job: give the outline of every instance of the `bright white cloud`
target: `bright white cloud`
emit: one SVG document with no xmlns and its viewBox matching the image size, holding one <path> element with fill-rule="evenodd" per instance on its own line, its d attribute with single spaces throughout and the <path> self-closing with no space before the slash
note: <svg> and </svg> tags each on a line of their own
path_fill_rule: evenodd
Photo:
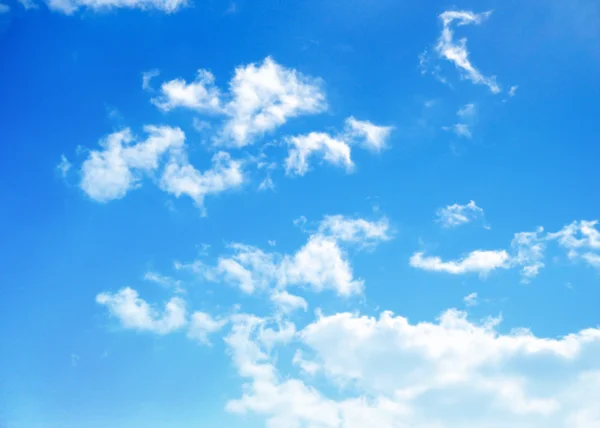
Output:
<svg viewBox="0 0 600 428">
<path fill-rule="evenodd" d="M 522 273 L 522 282 L 527 283 L 533 278 L 538 275 L 539 271 L 546 265 L 542 261 L 544 257 L 545 244 L 542 236 L 543 228 L 541 227 L 534 232 L 524 232 L 516 233 L 511 243 L 511 247 L 517 252 L 511 259 L 514 264 L 522 266 L 521 275 Z"/>
<path fill-rule="evenodd" d="M 184 145 L 185 135 L 179 128 L 148 126 L 143 127 L 149 135 L 146 140 L 137 143 L 129 128 L 112 134 L 100 141 L 101 151 L 95 150 L 90 151 L 88 158 L 82 164 L 80 186 L 88 196 L 99 202 L 106 202 L 124 197 L 128 191 L 140 186 L 140 180 L 144 174 L 158 169 L 161 158 L 167 151 L 180 149 Z"/>
<path fill-rule="evenodd" d="M 443 313 L 437 322 L 410 323 L 408 319 L 385 312 L 378 318 L 345 313 L 319 317 L 295 335 L 300 342 L 292 358 L 292 363 L 308 375 L 323 374 L 313 386 L 310 378 L 297 379 L 292 372 L 279 371 L 274 353 L 261 339 L 261 333 L 268 321 L 254 316 L 238 316 L 226 341 L 238 372 L 245 380 L 242 397 L 228 402 L 227 411 L 239 414 L 255 414 L 264 418 L 268 427 L 360 428 L 367 426 L 390 428 L 426 427 L 437 428 L 490 428 L 543 426 L 553 428 L 590 428 L 596 426 L 600 416 L 595 398 L 600 391 L 600 368 L 595 357 L 600 350 L 600 329 L 588 329 L 560 338 L 541 338 L 524 329 L 501 335 L 496 329 L 501 319 L 489 319 L 481 323 L 469 322 L 465 313 L 452 309 Z M 325 390 L 343 390 L 332 398 L 318 389 L 325 384 Z M 287 325 L 280 334 L 290 338 Z"/>
<path fill-rule="evenodd" d="M 503 250 L 491 251 L 476 250 L 471 252 L 465 257 L 458 260 L 444 261 L 439 257 L 435 256 L 425 256 L 423 252 L 418 252 L 412 255 L 410 259 L 410 265 L 416 268 L 431 271 L 454 274 L 478 273 L 481 275 L 485 275 L 496 269 L 506 269 L 510 267 L 509 262 L 510 258 L 507 252 Z"/>
<path fill-rule="evenodd" d="M 351 171 L 355 165 L 351 159 L 351 150 L 349 145 L 344 141 L 322 132 L 312 132 L 306 135 L 301 135 L 287 138 L 286 141 L 290 147 L 288 156 L 285 161 L 286 174 L 291 175 L 303 175 L 307 173 L 309 169 L 309 158 L 318 154 L 326 162 L 335 165 L 344 167 L 347 171 Z"/>
<path fill-rule="evenodd" d="M 177 79 L 165 82 L 161 85 L 160 92 L 160 96 L 154 98 L 150 101 L 163 111 L 167 112 L 176 108 L 187 108 L 210 113 L 219 113 L 222 111 L 220 90 L 214 84 L 215 79 L 211 72 L 204 70 L 199 70 L 195 81 L 188 84 L 184 79 Z"/>
<path fill-rule="evenodd" d="M 492 12 L 487 12 L 478 14 L 468 11 L 446 11 L 440 15 L 443 25 L 442 33 L 435 48 L 437 53 L 442 57 L 451 62 L 461 71 L 463 76 L 476 84 L 482 84 L 488 86 L 492 93 L 500 93 L 500 88 L 494 76 L 490 77 L 485 76 L 471 63 L 466 45 L 467 39 L 464 38 L 454 41 L 453 24 L 460 26 L 472 24 L 479 24 L 488 18 Z"/>
<path fill-rule="evenodd" d="M 115 8 L 123 8 L 148 10 L 152 9 L 161 11 L 167 13 L 172 13 L 183 7 L 187 4 L 187 0 L 46 0 L 49 8 L 67 14 L 72 14 L 81 9 L 89 9 L 95 11 L 107 10 Z"/>
<path fill-rule="evenodd" d="M 235 74 L 229 85 L 231 100 L 225 107 L 226 114 L 229 116 L 219 140 L 223 144 L 241 147 L 250 144 L 255 136 L 259 136 L 271 131 L 284 124 L 288 119 L 303 115 L 320 113 L 326 109 L 325 95 L 321 90 L 321 82 L 317 79 L 306 76 L 295 70 L 278 65 L 272 58 L 268 57 L 260 64 L 251 64 L 239 67 L 235 70 Z"/>
<path fill-rule="evenodd" d="M 219 331 L 228 323 L 228 319 L 214 319 L 211 315 L 204 312 L 194 312 L 191 316 L 187 336 L 191 339 L 207 345 L 211 344 L 209 336 Z"/>
<path fill-rule="evenodd" d="M 188 162 L 187 157 L 183 155 L 171 157 L 164 169 L 160 182 L 160 186 L 163 190 L 176 196 L 186 195 L 193 199 L 198 206 L 202 207 L 205 196 L 220 193 L 230 189 L 234 189 L 240 187 L 245 181 L 242 162 L 237 160 L 233 160 L 229 154 L 225 152 L 217 152 L 212 159 L 212 165 L 210 169 L 203 172 L 198 171 L 195 167 Z"/>
<path fill-rule="evenodd" d="M 436 214 L 437 216 L 437 220 L 443 227 L 448 228 L 456 227 L 478 219 L 484 216 L 484 212 L 482 208 L 478 207 L 474 201 L 471 201 L 465 205 L 455 204 L 447 206 L 438 210 Z"/>
<path fill-rule="evenodd" d="M 126 287 L 115 293 L 106 292 L 96 295 L 96 302 L 107 307 L 111 315 L 119 320 L 121 324 L 124 328 L 152 332 L 163 335 L 181 328 L 187 324 L 186 306 L 185 303 L 181 298 L 175 297 L 168 301 L 162 314 L 138 296 L 136 291 L 128 287 Z"/>
<path fill-rule="evenodd" d="M 581 220 L 573 222 L 557 232 L 547 234 L 546 239 L 552 241 L 557 240 L 559 245 L 568 250 L 568 256 L 572 259 L 581 259 L 593 267 L 600 267 L 598 263 L 599 254 L 593 252 L 600 249 L 600 231 L 597 230 L 598 220 L 590 221 Z M 587 252 L 581 254 L 582 250 Z"/>
<path fill-rule="evenodd" d="M 62 156 L 61 154 L 61 159 L 60 163 L 56 167 L 59 172 L 64 179 L 67 175 L 72 166 L 72 165 L 69 161 L 64 154 Z"/>
<path fill-rule="evenodd" d="M 376 151 L 380 151 L 386 147 L 390 135 L 393 129 L 391 126 L 379 126 L 367 121 L 358 120 L 353 117 L 346 118 L 346 133 L 348 137 L 358 140 L 361 145 L 368 149 Z"/>
<path fill-rule="evenodd" d="M 308 304 L 306 300 L 302 297 L 291 294 L 284 290 L 280 291 L 276 290 L 270 295 L 270 299 L 281 313 L 290 313 L 296 310 L 302 309 L 306 312 L 308 308 Z"/>
<path fill-rule="evenodd" d="M 331 236 L 339 241 L 352 242 L 360 242 L 364 244 L 377 241 L 383 241 L 391 239 L 389 232 L 389 221 L 384 217 L 374 223 L 360 218 L 350 218 L 339 215 L 325 216 L 319 227 L 319 233 L 326 235 Z"/>
</svg>

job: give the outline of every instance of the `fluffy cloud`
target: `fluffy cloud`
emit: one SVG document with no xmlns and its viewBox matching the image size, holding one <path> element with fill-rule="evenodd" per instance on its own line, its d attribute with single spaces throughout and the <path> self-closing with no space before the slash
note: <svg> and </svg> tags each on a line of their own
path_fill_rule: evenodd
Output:
<svg viewBox="0 0 600 428">
<path fill-rule="evenodd" d="M 217 144 L 236 147 L 243 147 L 253 142 L 254 138 L 270 132 L 284 124 L 290 119 L 301 115 L 321 113 L 327 107 L 324 94 L 321 89 L 321 82 L 317 79 L 304 75 L 296 70 L 281 66 L 268 56 L 261 64 L 254 63 L 236 68 L 234 76 L 229 83 L 229 91 L 223 95 L 215 85 L 214 75 L 207 70 L 199 70 L 196 81 L 188 83 L 181 78 L 162 83 L 160 96 L 151 101 L 164 112 L 177 108 L 186 108 L 208 113 L 220 115 L 224 118 L 224 125 L 215 140 Z"/>
<path fill-rule="evenodd" d="M 195 312 L 191 315 L 187 337 L 191 339 L 199 342 L 203 344 L 210 345 L 209 335 L 216 333 L 226 325 L 228 321 L 227 319 L 214 319 L 211 315 L 204 312 Z"/>
<path fill-rule="evenodd" d="M 362 280 L 356 279 L 342 244 L 371 245 L 390 238 L 388 234 L 388 224 L 386 219 L 372 222 L 356 218 L 346 218 L 342 216 L 327 216 L 320 224 L 317 231 L 309 236 L 307 243 L 293 254 L 282 254 L 275 252 L 266 252 L 253 246 L 237 243 L 229 245 L 232 254 L 220 256 L 215 266 L 210 266 L 201 261 L 186 265 L 179 265 L 193 271 L 209 281 L 223 281 L 236 285 L 245 293 L 250 294 L 258 291 L 271 290 L 271 300 L 285 312 L 300 308 L 306 308 L 306 303 L 303 299 L 284 292 L 287 287 L 307 287 L 316 293 L 331 289 L 340 295 L 347 296 L 360 293 L 363 287 Z"/>
<path fill-rule="evenodd" d="M 573 222 L 557 232 L 548 234 L 546 239 L 553 241 L 558 241 L 559 245 L 567 249 L 569 258 L 574 259 L 581 259 L 593 267 L 600 267 L 600 255 L 594 251 L 600 250 L 600 231 L 597 230 L 598 220 L 590 221 L 581 220 Z M 581 254 L 582 249 L 585 253 Z"/>
<path fill-rule="evenodd" d="M 114 8 L 119 8 L 140 9 L 144 10 L 153 9 L 168 13 L 172 13 L 176 11 L 187 4 L 187 0 L 47 0 L 48 8 L 67 14 L 71 14 L 80 9 L 90 9 L 94 11 L 106 10 Z"/>
<path fill-rule="evenodd" d="M 351 150 L 349 145 L 341 139 L 333 137 L 326 133 L 318 132 L 312 132 L 306 135 L 301 135 L 287 138 L 286 141 L 290 148 L 288 156 L 285 161 L 286 174 L 291 175 L 303 175 L 307 173 L 309 168 L 308 162 L 310 157 L 316 154 L 320 155 L 324 161 L 334 165 L 345 167 L 347 171 L 351 171 L 355 165 L 351 159 Z"/>
<path fill-rule="evenodd" d="M 484 216 L 484 210 L 476 205 L 475 201 L 471 201 L 465 205 L 455 204 L 447 206 L 438 210 L 437 213 L 437 220 L 443 227 L 448 228 L 456 227 L 470 222 Z"/>
<path fill-rule="evenodd" d="M 81 181 L 80 185 L 86 194 L 96 201 L 103 202 L 122 198 L 130 190 L 140 186 L 140 180 L 144 174 L 158 169 L 160 159 L 167 151 L 182 148 L 185 138 L 184 134 L 179 128 L 147 126 L 143 128 L 149 135 L 146 140 L 137 143 L 129 128 L 113 133 L 100 142 L 101 151 L 95 150 L 90 151 L 88 158 L 83 162 L 81 169 Z"/>
<path fill-rule="evenodd" d="M 185 303 L 181 298 L 175 297 L 168 301 L 162 313 L 161 313 L 151 306 L 144 300 L 139 297 L 136 291 L 128 287 L 126 287 L 115 293 L 104 292 L 97 295 L 96 299 L 96 303 L 106 306 L 112 316 L 118 319 L 124 328 L 152 332 L 163 335 L 181 328 L 187 324 L 186 307 Z"/>
<path fill-rule="evenodd" d="M 292 361 L 309 375 L 323 375 L 312 385 L 311 378 L 298 379 L 292 372 L 280 372 L 272 352 L 260 338 L 266 320 L 250 315 L 238 317 L 226 339 L 237 371 L 245 380 L 243 396 L 227 403 L 227 411 L 240 414 L 254 413 L 265 418 L 268 427 L 358 428 L 371 425 L 386 428 L 419 426 L 441 428 L 460 426 L 468 428 L 485 428 L 546 426 L 552 428 L 592 428 L 600 421 L 600 413 L 593 398 L 600 392 L 600 366 L 596 363 L 600 347 L 600 329 L 588 329 L 560 338 L 539 338 L 523 328 L 504 335 L 495 330 L 501 319 L 489 319 L 480 323 L 469 321 L 465 313 L 452 309 L 443 313 L 437 322 L 410 323 L 408 319 L 385 311 L 379 318 L 350 313 L 321 316 L 294 335 L 299 342 Z M 330 391 L 331 397 L 319 390 L 316 385 Z"/>
<path fill-rule="evenodd" d="M 468 11 L 446 11 L 440 15 L 443 25 L 443 30 L 435 49 L 439 56 L 453 63 L 462 72 L 463 76 L 476 84 L 482 84 L 488 86 L 492 93 L 496 93 L 500 92 L 500 88 L 496 82 L 495 76 L 486 77 L 471 63 L 466 45 L 467 39 L 465 38 L 455 41 L 452 27 L 455 22 L 457 26 L 473 24 L 479 24 L 485 20 L 490 16 L 491 12 L 487 12 L 479 14 Z"/>
<path fill-rule="evenodd" d="M 543 228 L 541 227 L 533 232 L 524 232 L 516 233 L 511 243 L 512 248 L 517 252 L 512 258 L 512 262 L 517 265 L 522 267 L 521 273 L 523 278 L 522 282 L 527 283 L 534 277 L 538 275 L 540 269 L 542 269 L 545 265 L 542 261 L 544 257 L 545 244 L 542 236 Z"/>
<path fill-rule="evenodd" d="M 393 129 L 391 126 L 379 126 L 367 121 L 358 120 L 353 117 L 346 118 L 346 132 L 348 136 L 358 138 L 361 144 L 366 148 L 376 151 L 380 151 L 386 147 L 388 139 Z"/>
<path fill-rule="evenodd" d="M 454 274 L 477 273 L 481 275 L 485 275 L 496 269 L 505 269 L 510 266 L 509 262 L 510 258 L 509 254 L 505 250 L 491 251 L 476 250 L 471 252 L 465 257 L 458 260 L 444 261 L 440 258 L 435 256 L 425 256 L 423 252 L 418 252 L 412 255 L 409 262 L 411 266 L 424 270 Z"/>
</svg>

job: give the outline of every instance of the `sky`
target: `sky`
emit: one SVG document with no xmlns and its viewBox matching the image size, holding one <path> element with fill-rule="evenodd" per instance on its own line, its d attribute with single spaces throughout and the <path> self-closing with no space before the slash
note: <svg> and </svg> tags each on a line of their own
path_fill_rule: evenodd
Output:
<svg viewBox="0 0 600 428">
<path fill-rule="evenodd" d="M 228 426 L 255 428 L 506 428 L 600 428 L 600 207 L 595 185 L 600 179 L 597 119 L 600 115 L 600 5 L 596 0 L 414 2 L 385 0 L 307 0 L 303 2 L 202 0 L 0 0 L 0 195 L 0 428 L 212 428 Z"/>
</svg>

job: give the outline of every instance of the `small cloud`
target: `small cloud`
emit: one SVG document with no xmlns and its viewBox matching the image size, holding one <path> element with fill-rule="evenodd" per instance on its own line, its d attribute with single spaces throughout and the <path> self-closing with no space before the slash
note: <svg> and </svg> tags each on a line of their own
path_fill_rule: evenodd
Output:
<svg viewBox="0 0 600 428">
<path fill-rule="evenodd" d="M 59 172 L 60 173 L 62 178 L 66 178 L 66 176 L 68 173 L 72 165 L 68 160 L 64 154 L 62 155 L 61 156 L 61 160 L 59 164 L 58 164 L 56 168 Z"/>
<path fill-rule="evenodd" d="M 10 12 L 10 6 L 6 5 L 7 4 L 0 3 L 0 14 L 6 14 Z"/>
<path fill-rule="evenodd" d="M 268 176 L 259 184 L 258 189 L 259 191 L 274 190 L 275 188 L 274 182 L 270 176 Z"/>
<path fill-rule="evenodd" d="M 202 120 L 199 119 L 195 117 L 193 120 L 192 125 L 194 129 L 198 132 L 202 132 L 207 130 L 211 128 L 212 127 L 210 123 L 210 122 Z"/>
<path fill-rule="evenodd" d="M 153 89 L 151 86 L 151 80 L 156 77 L 159 76 L 160 72 L 158 69 L 153 69 L 142 73 L 142 88 L 147 91 L 152 91 Z"/>
<path fill-rule="evenodd" d="M 461 108 L 457 111 L 457 116 L 467 119 L 471 119 L 475 117 L 477 112 L 476 105 L 472 103 L 467 103 L 469 104 L 466 104 Z"/>
<path fill-rule="evenodd" d="M 510 97 L 514 97 L 516 94 L 518 87 L 517 85 L 513 85 L 515 86 L 511 86 L 508 93 Z"/>
<path fill-rule="evenodd" d="M 463 300 L 466 306 L 471 307 L 476 306 L 479 304 L 478 297 L 478 293 L 474 292 L 466 296 L 465 296 Z"/>
<path fill-rule="evenodd" d="M 300 227 L 306 224 L 307 222 L 307 218 L 303 215 L 293 220 L 293 224 L 298 227 Z"/>
<path fill-rule="evenodd" d="M 437 222 L 441 223 L 442 227 L 447 228 L 456 227 L 470 222 L 484 216 L 484 210 L 476 205 L 475 201 L 471 200 L 468 204 L 463 205 L 457 204 L 452 204 L 438 210 L 436 214 L 437 216 Z"/>
<path fill-rule="evenodd" d="M 274 240 L 268 240 L 268 244 L 273 247 L 276 246 L 276 241 Z"/>
<path fill-rule="evenodd" d="M 472 134 L 470 130 L 469 125 L 463 123 L 459 123 L 451 126 L 446 126 L 441 128 L 446 131 L 450 131 L 456 134 L 457 136 L 466 138 L 470 139 L 472 138 Z"/>
</svg>

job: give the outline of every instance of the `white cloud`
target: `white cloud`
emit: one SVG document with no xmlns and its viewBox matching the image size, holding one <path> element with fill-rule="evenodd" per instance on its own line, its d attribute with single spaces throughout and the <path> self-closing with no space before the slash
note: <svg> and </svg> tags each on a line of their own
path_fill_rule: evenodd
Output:
<svg viewBox="0 0 600 428">
<path fill-rule="evenodd" d="M 517 85 L 513 85 L 515 86 L 511 86 L 508 93 L 510 97 L 514 97 L 516 94 L 518 87 Z"/>
<path fill-rule="evenodd" d="M 197 341 L 206 345 L 210 345 L 209 335 L 216 333 L 224 327 L 228 323 L 228 319 L 215 319 L 208 313 L 196 311 L 191 316 L 187 336 L 191 339 Z"/>
<path fill-rule="evenodd" d="M 229 118 L 226 123 L 220 138 L 220 143 L 240 147 L 251 143 L 254 137 L 271 131 L 284 124 L 288 119 L 302 115 L 320 113 L 326 109 L 325 96 L 321 90 L 321 82 L 317 79 L 306 76 L 296 70 L 287 68 L 277 64 L 272 58 L 268 57 L 260 64 L 251 64 L 236 68 L 235 75 L 229 84 L 232 100 L 225 106 L 225 111 Z"/>
<path fill-rule="evenodd" d="M 471 252 L 465 257 L 459 260 L 443 261 L 441 258 L 432 256 L 425 256 L 423 252 L 418 252 L 412 255 L 410 259 L 410 265 L 416 268 L 430 271 L 443 272 L 454 274 L 479 273 L 484 276 L 493 270 L 502 268 L 503 269 L 510 267 L 510 258 L 507 252 L 503 250 L 491 251 L 476 250 Z"/>
<path fill-rule="evenodd" d="M 472 138 L 472 134 L 471 132 L 468 124 L 460 123 L 458 123 L 451 126 L 446 126 L 442 128 L 447 131 L 451 131 L 457 135 L 457 136 L 466 138 L 470 139 Z"/>
<path fill-rule="evenodd" d="M 579 254 L 581 250 L 600 250 L 600 231 L 597 230 L 598 220 L 590 221 L 581 220 L 573 222 L 557 232 L 547 234 L 546 240 L 557 240 L 559 245 L 567 249 L 569 258 L 574 259 L 581 259 L 593 267 L 600 267 L 597 254 L 593 252 L 587 251 L 583 254 Z"/>
<path fill-rule="evenodd" d="M 94 11 L 106 10 L 116 8 L 138 9 L 147 10 L 152 9 L 161 11 L 167 13 L 172 13 L 183 7 L 187 4 L 187 0 L 47 0 L 48 8 L 67 14 L 71 14 L 80 9 L 90 9 Z"/>
<path fill-rule="evenodd" d="M 452 26 L 455 21 L 457 26 L 473 24 L 479 24 L 485 20 L 490 16 L 491 12 L 487 12 L 478 14 L 468 11 L 446 11 L 440 15 L 443 25 L 442 33 L 436 46 L 436 51 L 440 56 L 453 63 L 462 72 L 463 76 L 470 80 L 476 84 L 483 84 L 489 87 L 490 91 L 494 93 L 500 92 L 500 88 L 496 82 L 495 76 L 486 77 L 469 61 L 469 54 L 466 45 L 467 40 L 465 37 L 455 42 Z"/>
<path fill-rule="evenodd" d="M 149 271 L 144 274 L 144 280 L 156 283 L 164 287 L 172 290 L 177 293 L 181 293 L 185 292 L 184 288 L 183 288 L 181 280 L 177 280 L 168 276 L 162 275 L 156 272 Z"/>
<path fill-rule="evenodd" d="M 516 233 L 511 243 L 512 248 L 516 250 L 516 254 L 511 258 L 514 264 L 522 266 L 522 282 L 527 283 L 533 278 L 538 275 L 540 269 L 542 269 L 545 265 L 542 261 L 544 257 L 545 244 L 542 236 L 543 228 L 541 227 L 534 232 L 524 232 Z"/>
<path fill-rule="evenodd" d="M 7 4 L 0 3 L 0 15 L 2 14 L 6 14 L 10 12 L 10 6 L 6 5 Z"/>
<path fill-rule="evenodd" d="M 100 141 L 101 151 L 92 150 L 82 165 L 80 186 L 88 196 L 100 202 L 106 202 L 124 197 L 128 191 L 140 186 L 140 180 L 144 174 L 156 170 L 159 166 L 160 159 L 167 151 L 179 149 L 184 145 L 185 134 L 178 128 L 150 126 L 145 126 L 144 129 L 149 135 L 145 141 L 137 142 L 129 129 L 125 129 L 111 134 L 105 139 Z"/>
<path fill-rule="evenodd" d="M 384 217 L 374 223 L 360 218 L 350 218 L 339 215 L 332 215 L 330 216 L 325 216 L 319 226 L 319 232 L 324 235 L 333 236 L 337 241 L 354 242 L 359 242 L 365 244 L 377 241 L 383 241 L 391 239 L 389 232 L 389 221 Z"/>
<path fill-rule="evenodd" d="M 474 103 L 469 103 L 467 104 L 466 104 L 457 111 L 457 115 L 460 117 L 467 119 L 471 119 L 475 117 L 477 113 L 477 109 Z"/>
<path fill-rule="evenodd" d="M 410 323 L 408 319 L 385 312 L 378 318 L 349 313 L 321 316 L 295 335 L 302 347 L 293 353 L 292 363 L 308 375 L 324 374 L 313 385 L 308 377 L 301 381 L 290 371 L 278 370 L 277 359 L 260 337 L 268 320 L 249 315 L 238 316 L 229 335 L 225 339 L 238 372 L 245 380 L 242 397 L 227 402 L 226 410 L 238 414 L 253 414 L 263 417 L 270 428 L 304 427 L 335 428 L 361 428 L 365 426 L 388 428 L 428 427 L 433 428 L 490 428 L 542 426 L 552 428 L 592 428 L 600 421 L 595 398 L 600 392 L 600 368 L 597 363 L 600 341 L 600 329 L 588 329 L 560 338 L 541 338 L 524 329 L 501 335 L 496 329 L 501 319 L 490 319 L 481 323 L 469 322 L 465 313 L 450 309 L 443 313 L 437 322 Z M 292 328 L 288 325 L 278 333 L 289 338 Z M 321 388 L 336 398 L 330 398 Z"/>
<path fill-rule="evenodd" d="M 437 216 L 437 220 L 443 227 L 448 228 L 456 227 L 470 222 L 484 216 L 484 212 L 482 208 L 478 207 L 473 199 L 472 201 L 465 205 L 455 204 L 447 206 L 438 210 L 436 214 Z"/>
<path fill-rule="evenodd" d="M 151 80 L 160 75 L 160 71 L 157 69 L 151 69 L 153 70 L 146 71 L 142 73 L 142 88 L 147 91 L 152 91 Z"/>
<path fill-rule="evenodd" d="M 351 159 L 351 150 L 349 145 L 341 139 L 335 138 L 326 133 L 318 132 L 312 132 L 306 135 L 301 135 L 287 138 L 286 141 L 290 148 L 288 156 L 285 161 L 286 174 L 291 175 L 303 175 L 308 172 L 309 166 L 308 161 L 310 157 L 316 154 L 320 154 L 323 160 L 331 164 L 344 167 L 348 171 L 352 171 L 354 164 Z"/>
<path fill-rule="evenodd" d="M 196 79 L 192 83 L 188 83 L 181 78 L 162 83 L 160 90 L 161 95 L 152 99 L 151 102 L 163 111 L 167 112 L 176 108 L 187 108 L 210 113 L 219 113 L 222 111 L 221 100 L 221 93 L 214 83 L 215 79 L 212 73 L 206 70 L 198 70 Z"/>
<path fill-rule="evenodd" d="M 237 160 L 233 160 L 229 154 L 225 152 L 217 152 L 212 159 L 212 165 L 210 169 L 203 172 L 198 171 L 195 167 L 188 162 L 187 157 L 183 155 L 177 156 L 172 156 L 164 169 L 160 182 L 161 189 L 178 197 L 182 195 L 186 195 L 193 199 L 198 206 L 202 207 L 206 195 L 215 194 L 240 187 L 245 181 L 242 162 Z"/>
<path fill-rule="evenodd" d="M 18 2 L 22 5 L 25 10 L 35 9 L 38 8 L 38 4 L 32 0 L 18 0 Z"/>
<path fill-rule="evenodd" d="M 61 154 L 61 159 L 60 163 L 56 167 L 59 172 L 63 178 L 65 178 L 70 170 L 72 165 L 68 160 L 64 154 L 62 156 Z"/>
<path fill-rule="evenodd" d="M 308 308 L 308 304 L 306 300 L 302 297 L 291 294 L 284 290 L 280 291 L 275 289 L 270 296 L 270 300 L 273 302 L 280 312 L 285 313 L 290 313 L 298 309 L 302 309 L 306 312 Z"/>
<path fill-rule="evenodd" d="M 271 177 L 272 176 L 268 176 L 259 184 L 258 189 L 260 191 L 274 190 L 275 189 L 275 185 Z"/>
<path fill-rule="evenodd" d="M 477 306 L 479 302 L 478 299 L 478 293 L 474 292 L 466 296 L 465 296 L 463 300 L 466 306 L 470 307 Z"/>
<path fill-rule="evenodd" d="M 379 126 L 367 121 L 358 120 L 353 117 L 346 118 L 346 134 L 351 138 L 358 139 L 359 143 L 369 150 L 380 151 L 386 147 L 390 135 L 393 129 L 391 126 Z"/>
<path fill-rule="evenodd" d="M 96 302 L 102 305 L 106 306 L 112 316 L 118 319 L 124 328 L 153 332 L 161 335 L 166 334 L 181 328 L 187 324 L 185 303 L 181 298 L 175 297 L 169 300 L 166 304 L 164 311 L 160 313 L 145 301 L 139 297 L 137 292 L 127 286 L 116 293 L 103 292 L 96 296 Z"/>
</svg>

